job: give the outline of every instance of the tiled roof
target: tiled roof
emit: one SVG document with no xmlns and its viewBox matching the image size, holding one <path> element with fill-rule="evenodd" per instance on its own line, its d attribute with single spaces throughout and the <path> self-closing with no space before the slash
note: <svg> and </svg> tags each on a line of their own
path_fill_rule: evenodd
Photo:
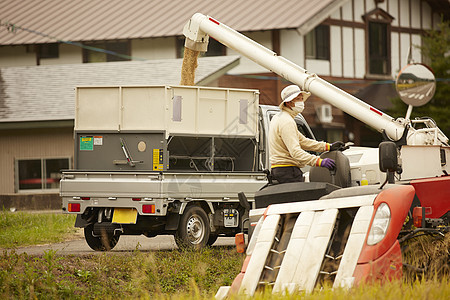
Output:
<svg viewBox="0 0 450 300">
<path fill-rule="evenodd" d="M 98 85 L 176 85 L 180 84 L 182 59 L 159 60 L 100 63 L 83 64 L 17 67 L 10 67 L 0 68 L 0 123 L 8 122 L 62 120 L 74 119 L 74 109 L 75 95 L 74 90 L 75 86 Z M 208 78 L 223 74 L 239 62 L 239 56 L 219 56 L 215 57 L 200 57 L 195 76 L 196 82 L 208 83 Z"/>
<path fill-rule="evenodd" d="M 16 26 L 15 34 L 7 31 L 6 27 L 0 28 L 0 45 L 46 43 L 55 42 L 54 39 L 37 34 L 17 29 L 17 25 L 62 40 L 79 42 L 84 41 L 100 40 L 133 39 L 182 35 L 182 30 L 184 25 L 194 13 L 199 12 L 213 17 L 238 31 L 252 31 L 291 28 L 297 28 L 307 22 L 316 19 L 319 13 L 323 18 L 327 17 L 324 13 L 350 0 L 252 0 L 248 1 L 234 0 L 173 0 L 169 1 L 153 0 L 72 0 L 68 1 L 54 0 L 0 0 L 0 21 L 4 24 L 8 22 Z"/>
</svg>

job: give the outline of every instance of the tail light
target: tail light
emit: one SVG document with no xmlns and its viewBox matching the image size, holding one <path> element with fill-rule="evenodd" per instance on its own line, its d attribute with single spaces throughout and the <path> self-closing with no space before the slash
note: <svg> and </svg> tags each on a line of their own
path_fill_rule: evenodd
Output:
<svg viewBox="0 0 450 300">
<path fill-rule="evenodd" d="M 132 198 L 132 201 L 141 201 L 141 198 Z"/>
<path fill-rule="evenodd" d="M 423 226 L 424 217 L 425 213 L 425 208 L 423 207 L 414 207 L 413 212 L 413 218 L 414 226 L 417 228 L 422 228 Z"/>
<path fill-rule="evenodd" d="M 145 213 L 155 213 L 155 205 L 153 204 L 145 204 L 143 205 L 142 206 L 142 212 Z"/>
<path fill-rule="evenodd" d="M 239 233 L 235 235 L 235 241 L 236 249 L 238 253 L 244 253 L 245 251 L 245 240 L 244 233 Z"/>
<path fill-rule="evenodd" d="M 81 203 L 69 203 L 68 206 L 68 211 L 71 212 L 80 212 L 81 205 L 79 204 Z"/>
<path fill-rule="evenodd" d="M 88 197 L 83 197 L 76 196 L 72 197 L 73 199 L 74 200 L 89 200 L 92 198 Z"/>
</svg>

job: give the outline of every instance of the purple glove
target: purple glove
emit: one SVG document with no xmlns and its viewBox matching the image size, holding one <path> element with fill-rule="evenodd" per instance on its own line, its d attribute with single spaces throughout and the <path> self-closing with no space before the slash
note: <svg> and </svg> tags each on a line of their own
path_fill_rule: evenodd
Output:
<svg viewBox="0 0 450 300">
<path fill-rule="evenodd" d="M 334 160 L 329 158 L 326 158 L 322 160 L 320 164 L 320 167 L 324 167 L 330 170 L 333 170 L 336 166 L 335 162 Z"/>
</svg>

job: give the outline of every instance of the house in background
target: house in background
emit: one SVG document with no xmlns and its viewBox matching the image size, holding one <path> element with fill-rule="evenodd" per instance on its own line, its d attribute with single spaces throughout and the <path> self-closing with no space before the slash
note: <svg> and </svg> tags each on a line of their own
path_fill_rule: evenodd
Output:
<svg viewBox="0 0 450 300">
<path fill-rule="evenodd" d="M 35 80 L 26 68 L 39 70 L 40 77 L 51 78 L 52 67 L 60 66 L 70 71 L 59 76 L 69 82 L 71 73 L 84 73 L 80 69 L 89 66 L 90 76 L 85 77 L 84 85 L 101 85 L 97 71 L 112 81 L 125 71 L 126 62 L 121 65 L 116 61 L 125 61 L 144 66 L 151 62 L 163 64 L 166 59 L 179 61 L 183 54 L 183 26 L 194 13 L 199 12 L 213 17 L 288 59 L 338 86 L 351 94 L 363 97 L 366 102 L 382 110 L 389 106 L 389 99 L 395 95 L 392 84 L 396 74 L 406 63 L 409 51 L 415 63 L 425 60 L 416 45 L 421 46 L 424 31 L 435 28 L 440 21 L 450 19 L 450 3 L 446 0 L 304 0 L 200 1 L 166 1 L 111 0 L 75 1 L 0 0 L 0 137 L 10 136 L 0 144 L 0 158 L 7 153 L 17 161 L 28 159 L 40 160 L 41 177 L 48 177 L 44 165 L 70 164 L 73 154 L 69 153 L 71 133 L 70 112 L 58 110 L 63 91 L 61 81 L 50 81 L 35 89 L 55 90 L 32 104 L 27 100 L 40 93 L 24 88 Z M 329 141 L 340 140 L 353 140 L 356 145 L 376 146 L 381 138 L 362 123 L 319 98 L 312 96 L 307 103 L 304 115 L 318 138 Z M 261 104 L 278 104 L 280 91 L 288 82 L 242 56 L 238 65 L 228 61 L 226 72 L 214 72 L 214 79 L 196 83 L 215 86 L 260 89 Z M 8 168 L 8 173 L 1 173 L 2 182 L 8 182 L 6 188 L 0 188 L 0 194 L 20 192 L 20 167 L 16 162 L 14 167 Z M 8 118 L 12 106 L 19 111 L 39 111 L 39 106 L 48 107 L 50 102 L 53 114 L 40 114 L 45 119 L 38 122 L 17 118 Z M 238 54 L 211 39 L 206 57 L 233 57 Z M 5 80 L 5 74 L 20 72 L 15 82 L 21 91 L 11 94 L 7 88 L 12 82 Z M 10 139 L 20 131 L 26 143 L 18 147 Z M 41 131 L 55 139 L 49 142 L 33 128 L 41 125 Z M 99 71 L 109 64 L 119 67 L 113 71 Z M 66 123 L 54 126 L 63 116 Z M 166 69 L 167 74 L 178 71 L 173 69 Z M 134 84 L 130 80 L 120 84 Z M 57 137 L 65 132 L 66 138 Z M 144 84 L 153 83 L 149 78 Z M 19 148 L 29 150 L 20 153 Z M 199 71 L 204 62 L 200 60 Z"/>
<path fill-rule="evenodd" d="M 177 85 L 180 81 L 182 59 L 163 59 L 165 60 L 132 61 L 90 64 L 75 64 L 0 68 L 1 87 L 0 92 L 0 162 L 0 195 L 8 195 L 28 193 L 51 193 L 57 196 L 61 169 L 73 167 L 74 147 L 75 87 L 94 85 L 104 86 L 131 85 L 135 86 L 150 85 Z M 239 56 L 223 56 L 219 57 L 204 57 L 199 59 L 199 66 L 196 73 L 196 82 L 207 84 L 214 81 L 239 63 Z M 9 198 L 0 196 L 0 206 Z"/>
</svg>

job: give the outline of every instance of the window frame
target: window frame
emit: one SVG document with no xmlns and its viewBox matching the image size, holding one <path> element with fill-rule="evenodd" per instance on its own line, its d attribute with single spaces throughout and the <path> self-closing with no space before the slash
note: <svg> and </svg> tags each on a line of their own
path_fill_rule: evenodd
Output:
<svg viewBox="0 0 450 300">
<path fill-rule="evenodd" d="M 98 41 L 85 43 L 86 46 L 89 46 L 103 49 L 109 51 L 119 52 L 112 49 L 109 46 L 116 44 L 124 44 L 126 47 L 125 53 L 119 53 L 124 55 L 131 56 L 131 41 L 129 40 L 115 40 L 113 41 Z M 89 61 L 89 57 L 91 52 L 95 52 L 94 51 L 87 49 L 83 48 L 82 55 L 82 56 L 83 63 L 87 63 L 110 62 L 125 61 L 129 61 L 132 59 L 128 59 L 114 56 L 114 57 L 118 58 L 113 60 L 109 59 L 112 55 L 107 53 L 103 53 L 106 57 L 105 61 Z"/>
<path fill-rule="evenodd" d="M 331 55 L 330 47 L 331 49 L 330 30 L 330 25 L 321 24 L 315 27 L 315 28 L 305 35 L 305 58 L 308 59 L 324 60 L 329 61 Z M 320 47 L 320 43 L 324 42 L 324 46 Z M 319 36 L 323 34 L 325 37 L 324 39 Z M 319 50 L 324 53 L 319 54 Z M 314 53 L 308 53 L 312 51 Z"/>
<path fill-rule="evenodd" d="M 43 193 L 54 192 L 59 191 L 59 181 L 58 183 L 58 187 L 54 188 L 46 188 L 47 178 L 46 174 L 47 172 L 47 166 L 46 161 L 51 160 L 66 160 L 68 164 L 69 169 L 72 165 L 72 158 L 67 156 L 62 156 L 63 157 L 28 158 L 15 158 L 14 163 L 14 169 L 15 173 L 14 177 L 14 185 L 15 193 Z M 41 182 L 40 184 L 41 188 L 21 189 L 20 186 L 20 171 L 19 164 L 23 161 L 40 161 L 40 176 L 39 178 Z"/>
<path fill-rule="evenodd" d="M 42 44 L 38 45 L 38 53 L 39 59 L 55 59 L 59 58 L 59 43 L 48 43 L 46 44 Z"/>
<path fill-rule="evenodd" d="M 391 78 L 392 65 L 391 48 L 391 42 L 392 22 L 394 18 L 385 11 L 379 8 L 376 8 L 362 17 L 365 23 L 365 37 L 366 59 L 366 78 L 381 79 Z M 371 73 L 371 62 L 372 58 L 370 55 L 370 46 L 371 36 L 370 25 L 372 24 L 382 24 L 386 26 L 386 70 L 384 74 Z"/>
</svg>

